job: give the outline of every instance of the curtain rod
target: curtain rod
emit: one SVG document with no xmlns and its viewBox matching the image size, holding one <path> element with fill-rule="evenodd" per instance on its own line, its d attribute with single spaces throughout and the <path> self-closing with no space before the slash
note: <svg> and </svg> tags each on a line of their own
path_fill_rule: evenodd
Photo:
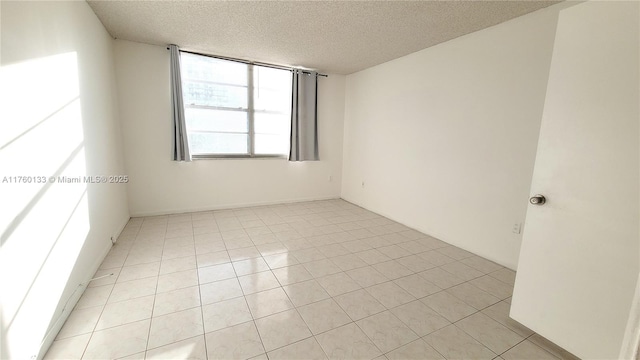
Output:
<svg viewBox="0 0 640 360">
<path fill-rule="evenodd" d="M 224 60 L 237 62 L 245 64 L 253 65 L 271 68 L 291 71 L 295 70 L 294 68 L 272 64 L 259 62 L 256 62 L 240 59 L 216 55 L 204 54 L 190 51 L 180 50 L 178 51 L 182 52 L 197 55 L 219 59 Z M 328 77 L 328 75 L 326 74 L 317 73 L 317 76 Z M 311 71 L 301 70 L 305 74 L 311 74 Z M 166 48 L 169 50 L 169 47 Z"/>
</svg>

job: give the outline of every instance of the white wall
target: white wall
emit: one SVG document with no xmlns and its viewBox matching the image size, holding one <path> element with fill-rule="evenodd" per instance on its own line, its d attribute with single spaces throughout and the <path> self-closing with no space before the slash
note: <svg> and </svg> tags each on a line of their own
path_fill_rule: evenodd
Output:
<svg viewBox="0 0 640 360">
<path fill-rule="evenodd" d="M 123 130 L 126 167 L 131 180 L 129 184 L 129 204 L 132 215 L 143 215 L 169 213 L 314 199 L 337 198 L 340 194 L 342 163 L 342 140 L 344 105 L 344 76 L 334 75 L 319 80 L 319 102 L 318 106 L 320 162 L 291 163 L 283 159 L 200 160 L 187 163 L 171 162 L 171 116 L 169 62 L 169 52 L 163 47 L 118 40 L 115 45 L 118 92 L 121 118 Z"/>
<path fill-rule="evenodd" d="M 558 13 L 567 4 L 559 4 L 348 76 L 346 82 L 344 153 L 342 197 L 347 200 L 455 245 L 514 269 L 517 263 L 522 235 L 512 233 L 513 224 L 524 222 Z"/>
<path fill-rule="evenodd" d="M 2 359 L 25 359 L 38 354 L 43 342 L 42 356 L 84 289 L 78 285 L 90 279 L 111 246 L 110 237 L 118 234 L 129 218 L 125 185 L 47 182 L 49 177 L 124 174 L 122 143 L 116 107 L 112 40 L 86 2 L 3 2 L 1 6 L 0 133 L 0 224 L 2 244 L 0 265 L 2 316 Z M 14 176 L 42 176 L 43 183 L 15 183 Z"/>
</svg>

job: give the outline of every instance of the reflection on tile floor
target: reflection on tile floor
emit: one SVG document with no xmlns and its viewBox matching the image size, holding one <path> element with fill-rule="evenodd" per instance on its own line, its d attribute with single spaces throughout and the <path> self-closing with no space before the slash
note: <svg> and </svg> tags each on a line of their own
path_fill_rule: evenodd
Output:
<svg viewBox="0 0 640 360">
<path fill-rule="evenodd" d="M 572 356 L 507 317 L 515 275 L 513 271 L 341 200 L 311 202 L 131 219 L 95 276 L 114 274 L 90 284 L 47 354 L 48 359 L 424 359 L 558 359 Z"/>
</svg>

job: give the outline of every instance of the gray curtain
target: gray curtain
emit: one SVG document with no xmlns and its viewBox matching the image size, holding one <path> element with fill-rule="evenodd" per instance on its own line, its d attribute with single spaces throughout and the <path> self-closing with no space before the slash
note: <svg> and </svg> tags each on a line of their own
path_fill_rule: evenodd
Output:
<svg viewBox="0 0 640 360">
<path fill-rule="evenodd" d="M 291 136 L 289 161 L 312 161 L 319 160 L 318 151 L 317 116 L 317 72 L 304 72 L 301 70 L 293 69 L 292 94 L 291 123 Z"/>
<path fill-rule="evenodd" d="M 180 58 L 179 48 L 175 45 L 170 45 L 170 60 L 171 82 L 171 92 L 173 116 L 173 161 L 191 161 L 191 155 L 189 149 L 184 110 L 181 75 Z"/>
</svg>

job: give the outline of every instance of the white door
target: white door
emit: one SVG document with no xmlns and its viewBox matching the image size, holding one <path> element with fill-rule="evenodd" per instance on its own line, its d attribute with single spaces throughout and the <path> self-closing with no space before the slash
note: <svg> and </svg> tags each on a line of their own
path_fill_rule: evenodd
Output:
<svg viewBox="0 0 640 360">
<path fill-rule="evenodd" d="M 511 311 L 511 317 L 579 357 L 587 359 L 616 359 L 620 351 L 639 270 L 640 249 L 639 228 L 639 120 L 640 116 L 639 105 L 639 3 L 635 2 L 586 2 L 562 10 L 559 15 L 531 191 L 546 197 L 544 205 L 529 205 L 525 226 Z"/>
</svg>

